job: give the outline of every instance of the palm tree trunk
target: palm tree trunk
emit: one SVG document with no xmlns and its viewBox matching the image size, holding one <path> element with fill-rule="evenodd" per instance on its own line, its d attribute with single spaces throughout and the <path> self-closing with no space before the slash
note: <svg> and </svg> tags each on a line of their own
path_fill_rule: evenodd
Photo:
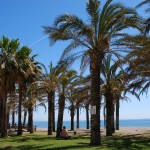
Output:
<svg viewBox="0 0 150 150">
<path fill-rule="evenodd" d="M 52 91 L 48 93 L 48 135 L 52 135 L 53 127 L 53 93 L 55 92 Z"/>
<path fill-rule="evenodd" d="M 2 121 L 1 132 L 1 136 L 2 138 L 7 137 L 7 88 L 6 90 L 7 80 L 5 76 L 2 82 L 3 87 L 2 94 Z"/>
<path fill-rule="evenodd" d="M 112 136 L 112 112 L 113 110 L 112 111 L 113 107 L 113 101 L 112 97 L 113 97 L 111 93 L 109 91 L 111 90 L 108 90 L 107 94 L 105 94 L 106 104 L 106 136 Z"/>
<path fill-rule="evenodd" d="M 77 130 L 79 127 L 79 105 L 77 105 Z"/>
<path fill-rule="evenodd" d="M 23 125 L 24 129 L 26 125 L 26 123 L 27 111 L 28 110 L 24 110 L 24 114 Z"/>
<path fill-rule="evenodd" d="M 35 132 L 33 130 L 33 107 L 31 103 L 28 108 L 28 131 L 31 133 Z"/>
<path fill-rule="evenodd" d="M 0 96 L 0 133 L 1 135 L 2 122 L 2 98 Z"/>
<path fill-rule="evenodd" d="M 117 99 L 116 102 L 116 130 L 119 130 L 119 99 Z"/>
<path fill-rule="evenodd" d="M 55 132 L 55 90 L 53 94 L 52 104 L 53 108 L 52 106 L 53 116 L 52 115 L 53 119 L 52 117 L 53 121 L 53 132 Z"/>
<path fill-rule="evenodd" d="M 90 65 L 91 81 L 91 100 L 90 105 L 93 107 L 95 107 L 95 111 L 97 111 L 95 113 L 91 114 L 91 134 L 90 145 L 101 145 L 100 127 L 100 105 L 101 101 L 100 94 L 100 68 L 101 60 L 98 56 L 100 55 L 98 54 L 93 54 L 93 57 L 92 55 Z"/>
<path fill-rule="evenodd" d="M 21 111 L 22 107 L 22 86 L 23 85 L 19 84 L 19 99 L 18 112 L 18 128 L 17 135 L 22 135 L 22 122 L 21 118 L 22 110 Z"/>
<path fill-rule="evenodd" d="M 12 127 L 16 126 L 15 125 L 15 111 L 12 111 Z"/>
<path fill-rule="evenodd" d="M 115 133 L 115 125 L 114 112 L 114 102 L 112 105 L 112 133 Z"/>
<path fill-rule="evenodd" d="M 60 133 L 62 129 L 63 119 L 64 110 L 65 106 L 65 97 L 63 93 L 61 95 L 60 93 L 59 100 L 59 104 L 58 117 L 57 126 L 57 130 L 56 137 L 59 138 L 60 137 Z"/>
<path fill-rule="evenodd" d="M 86 128 L 89 129 L 89 104 L 86 104 Z"/>
<path fill-rule="evenodd" d="M 71 130 L 74 130 L 74 114 L 75 116 L 74 111 L 74 106 L 72 102 L 71 111 L 70 109 L 71 113 Z"/>
</svg>

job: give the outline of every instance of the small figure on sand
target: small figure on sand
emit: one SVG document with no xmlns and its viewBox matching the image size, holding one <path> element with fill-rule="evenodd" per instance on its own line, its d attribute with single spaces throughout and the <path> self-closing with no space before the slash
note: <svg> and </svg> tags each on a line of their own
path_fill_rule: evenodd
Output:
<svg viewBox="0 0 150 150">
<path fill-rule="evenodd" d="M 61 139 L 62 138 L 67 139 L 71 138 L 71 136 L 69 136 L 68 132 L 65 126 L 63 126 L 63 128 L 60 134 Z"/>
</svg>

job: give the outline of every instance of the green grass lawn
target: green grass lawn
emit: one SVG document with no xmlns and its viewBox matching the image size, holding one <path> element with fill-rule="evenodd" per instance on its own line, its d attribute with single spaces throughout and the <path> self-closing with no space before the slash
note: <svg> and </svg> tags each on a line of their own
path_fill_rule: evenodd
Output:
<svg viewBox="0 0 150 150">
<path fill-rule="evenodd" d="M 29 134 L 25 134 L 22 136 L 17 136 L 12 134 L 7 138 L 4 139 L 0 138 L 0 150 L 41 150 L 68 150 L 77 150 L 75 149 L 84 150 L 96 150 L 100 149 L 105 150 L 150 150 L 150 134 L 140 136 L 118 135 L 117 134 L 112 136 L 113 137 L 102 137 L 102 146 L 97 146 L 95 147 L 89 146 L 90 138 L 88 134 L 86 133 L 78 134 L 72 137 L 72 139 L 65 140 L 59 139 L 59 140 L 55 138 L 55 135 L 51 136 L 47 136 L 47 133 L 42 132 L 40 133 Z"/>
</svg>

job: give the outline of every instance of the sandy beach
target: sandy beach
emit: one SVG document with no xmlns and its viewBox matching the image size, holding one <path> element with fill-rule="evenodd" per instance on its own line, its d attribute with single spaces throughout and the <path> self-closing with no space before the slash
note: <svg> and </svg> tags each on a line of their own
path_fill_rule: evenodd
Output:
<svg viewBox="0 0 150 150">
<path fill-rule="evenodd" d="M 117 132 L 116 133 L 128 135 L 132 134 L 130 135 L 136 134 L 134 135 L 143 134 L 150 134 L 150 127 L 120 127 L 120 129 L 115 131 Z M 75 133 L 81 133 L 82 132 L 89 133 L 90 131 L 90 129 L 80 128 L 81 129 L 77 129 L 73 130 L 77 132 Z M 47 128 L 37 128 L 37 132 L 47 132 Z M 101 130 L 101 134 L 104 135 L 106 134 L 106 131 L 103 127 Z M 67 130 L 71 133 L 74 131 L 71 131 L 69 129 Z"/>
</svg>

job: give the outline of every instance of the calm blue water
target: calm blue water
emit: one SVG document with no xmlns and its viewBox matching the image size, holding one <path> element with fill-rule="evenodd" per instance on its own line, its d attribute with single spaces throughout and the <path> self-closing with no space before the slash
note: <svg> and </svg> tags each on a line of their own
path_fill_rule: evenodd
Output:
<svg viewBox="0 0 150 150">
<path fill-rule="evenodd" d="M 136 126 L 143 127 L 150 127 L 150 119 L 142 119 L 138 120 L 120 120 L 120 127 L 129 127 L 127 126 L 135 127 L 133 126 L 138 127 Z M 37 121 L 33 123 L 35 124 L 33 125 L 35 125 L 39 128 L 47 128 L 48 126 L 48 122 L 46 121 Z M 86 128 L 86 121 L 80 121 L 80 128 Z M 63 126 L 66 126 L 66 128 L 70 128 L 70 121 L 64 121 L 63 124 Z M 104 122 L 102 119 L 101 124 L 101 128 L 104 128 Z M 76 121 L 75 123 L 75 129 L 76 127 Z M 56 123 L 57 125 L 57 122 Z"/>
</svg>

